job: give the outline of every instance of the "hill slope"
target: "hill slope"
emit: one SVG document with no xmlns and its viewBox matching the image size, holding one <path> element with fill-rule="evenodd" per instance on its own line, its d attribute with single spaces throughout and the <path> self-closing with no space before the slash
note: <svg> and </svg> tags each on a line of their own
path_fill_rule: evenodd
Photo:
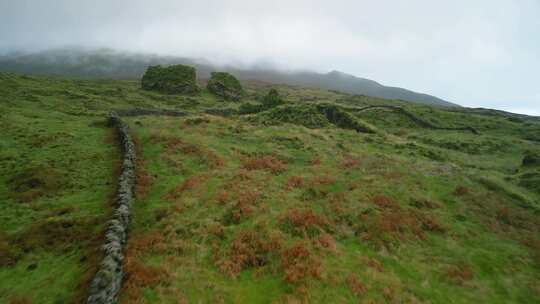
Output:
<svg viewBox="0 0 540 304">
<path fill-rule="evenodd" d="M 109 80 L 76 80 L 0 74 L 0 84 L 0 200 L 0 303 L 81 303 L 99 260 L 106 222 L 112 215 L 111 195 L 115 192 L 120 157 L 113 131 L 104 124 L 109 111 L 118 110 L 137 146 L 136 193 L 124 262 L 125 277 L 120 296 L 121 303 L 231 302 L 236 303 L 371 303 L 536 303 L 540 301 L 540 188 L 540 122 L 537 118 L 465 109 L 449 109 L 293 86 L 270 86 L 256 82 L 243 82 L 247 94 L 241 102 L 225 102 L 204 90 L 196 95 L 173 95 L 141 90 L 139 81 Z M 285 104 L 259 112 L 240 114 L 246 103 L 256 104 L 273 87 L 284 97 Z M 367 107 L 375 105 L 398 106 L 400 111 L 385 107 Z"/>
<path fill-rule="evenodd" d="M 42 75 L 71 76 L 89 78 L 140 78 L 147 66 L 158 64 L 166 65 L 182 63 L 196 66 L 200 77 L 205 79 L 209 78 L 211 72 L 217 69 L 222 69 L 200 61 L 186 58 L 167 57 L 139 54 L 131 54 L 121 53 L 110 50 L 87 51 L 77 50 L 55 50 L 32 54 L 16 54 L 0 56 L 0 71 Z M 401 88 L 385 86 L 371 80 L 357 77 L 336 71 L 324 74 L 312 72 L 284 72 L 268 69 L 240 69 L 232 67 L 223 68 L 243 80 L 256 80 L 280 84 L 288 84 L 343 91 L 347 93 L 365 95 L 389 99 L 398 99 L 425 104 L 445 106 L 458 106 L 451 103 L 430 95 L 415 92 Z"/>
</svg>

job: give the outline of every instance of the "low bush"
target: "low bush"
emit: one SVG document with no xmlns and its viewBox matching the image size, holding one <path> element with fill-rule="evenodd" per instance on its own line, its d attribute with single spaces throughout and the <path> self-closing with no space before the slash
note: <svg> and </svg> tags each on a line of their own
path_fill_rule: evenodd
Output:
<svg viewBox="0 0 540 304">
<path fill-rule="evenodd" d="M 207 88 L 209 92 L 222 98 L 226 100 L 236 101 L 240 100 L 243 94 L 243 89 L 238 79 L 229 73 L 223 72 L 212 72 L 211 77 L 207 84 Z"/>
<path fill-rule="evenodd" d="M 196 72 L 194 67 L 183 65 L 176 65 L 165 67 L 158 65 L 148 67 L 142 78 L 141 83 L 142 88 L 146 90 L 155 90 L 160 92 L 173 94 L 177 93 L 184 94 L 191 94 L 198 93 L 200 90 L 196 81 Z"/>
</svg>

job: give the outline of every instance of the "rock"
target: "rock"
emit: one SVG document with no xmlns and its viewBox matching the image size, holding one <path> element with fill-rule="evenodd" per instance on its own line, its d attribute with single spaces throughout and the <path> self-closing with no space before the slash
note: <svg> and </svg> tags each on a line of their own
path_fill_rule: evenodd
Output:
<svg viewBox="0 0 540 304">
<path fill-rule="evenodd" d="M 207 84 L 207 89 L 213 94 L 223 98 L 223 99 L 228 100 L 236 101 L 240 100 L 243 94 L 243 89 L 239 81 L 232 75 L 228 73 L 224 72 L 212 72 L 211 77 Z"/>
<path fill-rule="evenodd" d="M 146 90 L 153 90 L 171 94 L 191 94 L 198 93 L 200 90 L 196 81 L 196 71 L 194 67 L 183 65 L 174 65 L 167 67 L 158 66 L 150 66 L 142 77 L 141 84 L 142 88 Z"/>
</svg>

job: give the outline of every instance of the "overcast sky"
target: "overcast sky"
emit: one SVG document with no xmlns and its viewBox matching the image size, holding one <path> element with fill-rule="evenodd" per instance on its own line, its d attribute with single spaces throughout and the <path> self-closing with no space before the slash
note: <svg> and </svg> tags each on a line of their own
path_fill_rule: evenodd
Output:
<svg viewBox="0 0 540 304">
<path fill-rule="evenodd" d="M 332 1 L 269 1 L 243 0 L 239 1 L 107 0 L 78 1 L 74 0 L 0 0 L 0 51 L 13 50 L 40 50 L 70 46 L 99 47 L 201 58 L 218 63 L 230 63 L 238 65 L 269 64 L 284 69 L 307 69 L 323 72 L 338 70 L 358 76 L 372 79 L 386 85 L 398 86 L 430 94 L 466 106 L 480 106 L 540 115 L 540 0 L 465 0 L 443 1 L 426 0 Z"/>
</svg>

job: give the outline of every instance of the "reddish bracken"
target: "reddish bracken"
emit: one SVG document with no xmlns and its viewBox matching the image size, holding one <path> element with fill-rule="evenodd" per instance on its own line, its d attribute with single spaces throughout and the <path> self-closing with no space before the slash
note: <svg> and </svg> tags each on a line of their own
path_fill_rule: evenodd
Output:
<svg viewBox="0 0 540 304">
<path fill-rule="evenodd" d="M 409 239 L 424 239 L 425 235 L 425 231 L 444 233 L 445 229 L 434 215 L 414 209 L 409 209 L 401 207 L 397 202 L 390 198 L 383 195 L 378 195 L 371 198 L 377 207 L 378 212 L 363 215 L 360 217 L 363 223 L 362 239 L 368 241 L 372 242 L 379 246 L 385 245 L 389 245 Z"/>
<path fill-rule="evenodd" d="M 259 268 L 264 266 L 269 262 L 271 255 L 279 253 L 281 246 L 281 240 L 276 236 L 270 235 L 267 233 L 254 230 L 247 230 L 238 233 L 232 243 L 225 258 L 218 261 L 217 265 L 220 269 L 223 272 L 234 278 L 243 270 L 249 268 Z"/>
<path fill-rule="evenodd" d="M 313 166 L 319 166 L 321 163 L 321 159 L 318 157 L 314 157 L 314 158 L 310 160 L 310 164 Z"/>
<path fill-rule="evenodd" d="M 472 191 L 468 188 L 463 186 L 459 186 L 454 190 L 453 194 L 457 196 L 463 196 L 468 194 Z"/>
<path fill-rule="evenodd" d="M 370 258 L 366 257 L 362 259 L 365 264 L 369 267 L 378 272 L 383 272 L 384 270 L 382 264 L 377 260 L 373 258 Z"/>
<path fill-rule="evenodd" d="M 259 200 L 261 196 L 261 193 L 256 191 L 247 190 L 240 194 L 239 193 L 236 203 L 232 206 L 230 216 L 230 220 L 234 223 L 238 223 L 244 219 L 248 218 L 254 213 L 256 204 Z"/>
<path fill-rule="evenodd" d="M 263 156 L 257 156 L 247 157 L 243 162 L 243 168 L 250 170 L 267 170 L 274 174 L 278 174 L 283 172 L 286 170 L 286 166 L 284 162 L 270 155 Z"/>
<path fill-rule="evenodd" d="M 123 263 L 124 274 L 122 298 L 122 302 L 129 303 L 138 303 L 142 300 L 144 288 L 155 286 L 165 280 L 169 275 L 166 269 L 160 266 L 152 266 L 142 263 L 142 257 L 148 253 L 149 248 L 154 252 L 163 252 L 167 247 L 164 242 L 164 235 L 157 231 L 156 232 L 134 237 L 131 238 L 126 249 L 125 256 Z"/>
<path fill-rule="evenodd" d="M 472 280 L 474 277 L 474 272 L 471 266 L 464 262 L 458 263 L 460 264 L 450 266 L 447 270 L 446 275 L 449 280 L 454 283 L 458 285 L 463 285 L 468 281 Z"/>
<path fill-rule="evenodd" d="M 304 184 L 304 179 L 300 176 L 292 176 L 288 179 L 287 184 L 287 188 L 290 189 L 295 188 L 299 188 L 303 186 Z"/>
<path fill-rule="evenodd" d="M 367 288 L 365 284 L 361 282 L 359 278 L 357 276 L 350 274 L 347 278 L 347 284 L 352 292 L 359 297 L 363 295 L 366 292 Z"/>
<path fill-rule="evenodd" d="M 305 235 L 319 232 L 329 225 L 329 221 L 323 216 L 317 214 L 310 209 L 301 209 L 295 208 L 288 211 L 282 219 L 282 223 L 289 227 L 296 234 Z"/>
<path fill-rule="evenodd" d="M 372 200 L 379 208 L 386 209 L 397 209 L 399 208 L 399 204 L 392 199 L 388 197 L 381 195 L 376 195 L 378 196 L 374 196 Z"/>
<path fill-rule="evenodd" d="M 161 198 L 165 200 L 174 201 L 175 201 L 179 200 L 183 193 L 187 191 L 191 190 L 198 186 L 204 181 L 208 178 L 205 176 L 194 175 L 196 176 L 191 176 L 186 179 L 179 185 L 173 189 L 164 194 Z"/>
<path fill-rule="evenodd" d="M 322 270 L 321 267 L 321 262 L 310 252 L 305 243 L 300 241 L 294 244 L 290 247 L 283 250 L 280 257 L 281 267 L 284 273 L 284 280 L 289 283 L 294 284 L 303 284 L 310 278 L 319 278 Z"/>
<path fill-rule="evenodd" d="M 154 181 L 154 177 L 147 171 L 144 158 L 139 156 L 136 161 L 136 175 L 135 182 L 136 180 L 135 189 L 135 195 L 138 200 L 143 200 L 146 196 L 150 190 L 152 186 Z M 137 137 L 132 137 L 136 148 L 136 155 L 143 156 L 142 145 Z"/>
<path fill-rule="evenodd" d="M 223 204 L 222 205 L 228 202 L 230 198 L 230 196 L 228 192 L 224 190 L 225 191 L 221 191 L 216 194 L 216 200 L 219 204 Z"/>
<path fill-rule="evenodd" d="M 361 165 L 361 161 L 360 157 L 352 155 L 345 155 L 341 161 L 341 163 L 340 165 L 342 169 L 353 169 L 358 167 Z"/>
<path fill-rule="evenodd" d="M 336 243 L 334 239 L 330 234 L 326 233 L 321 233 L 315 241 L 315 245 L 318 247 L 328 251 L 332 253 L 337 253 L 337 248 Z"/>
</svg>

